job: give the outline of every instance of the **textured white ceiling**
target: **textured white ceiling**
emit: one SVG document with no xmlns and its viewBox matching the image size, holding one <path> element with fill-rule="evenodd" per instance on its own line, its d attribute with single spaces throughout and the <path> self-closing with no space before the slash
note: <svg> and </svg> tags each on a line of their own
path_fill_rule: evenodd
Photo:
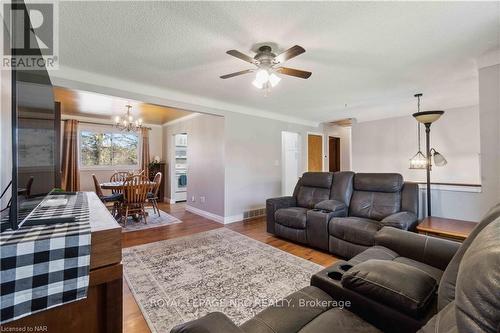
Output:
<svg viewBox="0 0 500 333">
<path fill-rule="evenodd" d="M 476 60 L 484 52 L 500 47 L 500 2 L 222 2 L 60 2 L 60 61 L 63 66 L 233 104 L 313 121 L 327 121 L 350 117 L 366 120 L 408 114 L 414 111 L 413 93 L 424 92 L 423 108 L 447 108 L 477 104 L 478 96 Z M 224 54 L 226 50 L 237 49 L 250 55 L 253 44 L 268 41 L 277 43 L 282 50 L 297 44 L 305 47 L 306 53 L 287 62 L 286 66 L 313 71 L 312 77 L 308 81 L 286 76 L 267 98 L 251 85 L 252 75 L 225 80 L 219 79 L 220 75 L 248 68 L 252 65 Z"/>
</svg>

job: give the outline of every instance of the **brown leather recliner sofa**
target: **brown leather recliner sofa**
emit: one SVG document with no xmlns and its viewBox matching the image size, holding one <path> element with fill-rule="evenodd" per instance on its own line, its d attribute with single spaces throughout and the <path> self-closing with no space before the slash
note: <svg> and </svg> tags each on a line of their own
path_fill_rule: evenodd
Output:
<svg viewBox="0 0 500 333">
<path fill-rule="evenodd" d="M 496 205 L 482 220 L 463 244 L 389 228 L 399 233 L 384 235 L 384 245 L 378 245 L 365 251 L 356 260 L 336 264 L 313 276 L 311 285 L 285 297 L 285 301 L 264 310 L 238 327 L 227 316 L 217 311 L 198 319 L 176 326 L 170 333 L 327 333 L 415 332 L 424 333 L 496 333 L 500 327 L 500 298 L 498 294 L 500 287 L 500 205 Z M 417 263 L 446 268 L 438 276 L 430 274 Z M 348 288 L 365 297 L 363 301 L 338 292 L 337 288 Z M 410 321 L 393 311 L 419 314 L 420 321 Z M 401 260 L 380 257 L 380 252 L 385 251 L 396 254 Z M 347 308 L 338 307 L 339 301 L 353 301 L 352 307 Z M 336 271 L 342 265 L 347 265 L 344 272 Z"/>
<path fill-rule="evenodd" d="M 267 225 L 267 231 L 287 239 L 327 251 L 344 258 L 350 258 L 375 244 L 375 235 L 383 226 L 390 226 L 404 230 L 413 230 L 417 224 L 418 204 L 418 186 L 414 183 L 404 182 L 401 175 L 392 173 L 314 172 L 306 172 L 299 180 L 292 196 L 268 199 L 266 203 Z"/>
</svg>

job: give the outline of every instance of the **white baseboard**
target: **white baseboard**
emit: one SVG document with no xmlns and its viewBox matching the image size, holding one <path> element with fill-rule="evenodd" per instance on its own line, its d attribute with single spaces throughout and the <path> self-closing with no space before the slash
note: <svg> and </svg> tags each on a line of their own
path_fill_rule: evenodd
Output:
<svg viewBox="0 0 500 333">
<path fill-rule="evenodd" d="M 186 204 L 185 209 L 190 212 L 201 216 L 219 223 L 224 224 L 224 217 L 220 216 L 216 214 L 211 213 L 200 209 Z"/>
<path fill-rule="evenodd" d="M 164 197 L 164 202 L 166 202 L 170 204 L 175 204 L 176 202 L 175 200 L 167 197 Z"/>
<path fill-rule="evenodd" d="M 240 214 L 232 216 L 225 217 L 212 213 L 208 212 L 192 206 L 188 205 L 186 205 L 185 209 L 190 212 L 201 216 L 219 223 L 224 224 L 228 224 L 236 222 L 243 221 L 243 214 Z"/>
<path fill-rule="evenodd" d="M 244 221 L 243 214 L 239 214 L 237 215 L 229 216 L 224 218 L 224 224 L 228 224 L 236 222 Z"/>
</svg>

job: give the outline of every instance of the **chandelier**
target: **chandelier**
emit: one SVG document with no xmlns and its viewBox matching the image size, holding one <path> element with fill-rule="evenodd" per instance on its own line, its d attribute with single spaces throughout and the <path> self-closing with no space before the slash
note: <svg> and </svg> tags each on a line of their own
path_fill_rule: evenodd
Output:
<svg viewBox="0 0 500 333">
<path fill-rule="evenodd" d="M 123 131 L 132 132 L 132 131 L 136 132 L 140 130 L 142 127 L 142 119 L 140 118 L 136 120 L 134 120 L 134 118 L 131 114 L 130 110 L 132 106 L 130 105 L 126 105 L 127 111 L 126 110 L 126 115 L 124 117 L 116 116 L 115 119 L 115 127 Z"/>
</svg>

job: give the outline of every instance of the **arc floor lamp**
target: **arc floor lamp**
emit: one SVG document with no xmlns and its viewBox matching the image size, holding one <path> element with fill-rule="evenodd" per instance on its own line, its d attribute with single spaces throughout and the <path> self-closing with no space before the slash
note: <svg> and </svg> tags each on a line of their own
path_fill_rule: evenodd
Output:
<svg viewBox="0 0 500 333">
<path fill-rule="evenodd" d="M 438 152 L 433 148 L 430 147 L 430 137 L 431 125 L 441 117 L 445 112 L 440 110 L 424 111 L 420 111 L 420 98 L 424 95 L 420 93 L 414 95 L 418 100 L 418 111 L 412 115 L 418 121 L 418 152 L 414 155 L 410 161 L 410 169 L 426 169 L 426 188 L 427 216 L 431 216 L 431 192 L 430 175 L 432 168 L 432 158 L 434 159 L 434 163 L 438 166 L 443 166 L 447 164 L 446 159 Z M 424 157 L 420 149 L 420 124 L 425 125 L 426 141 L 426 155 Z"/>
</svg>

